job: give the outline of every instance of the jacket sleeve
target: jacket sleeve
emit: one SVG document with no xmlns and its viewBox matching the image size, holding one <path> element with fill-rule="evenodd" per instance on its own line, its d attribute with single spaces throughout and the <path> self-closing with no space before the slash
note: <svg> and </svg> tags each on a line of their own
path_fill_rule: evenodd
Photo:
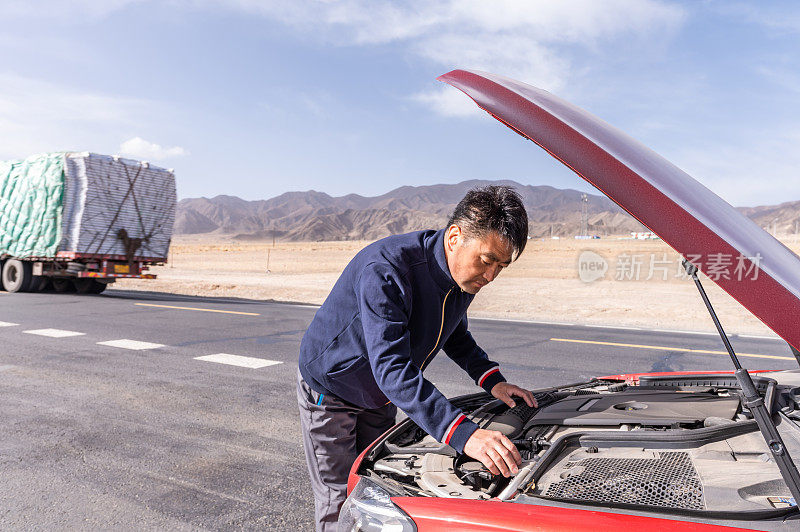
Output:
<svg viewBox="0 0 800 532">
<path fill-rule="evenodd" d="M 448 356 L 467 372 L 474 381 L 489 394 L 493 388 L 496 384 L 507 381 L 500 372 L 498 364 L 490 360 L 484 350 L 479 347 L 468 329 L 468 321 L 466 313 L 453 332 L 443 345 L 443 349 Z"/>
<path fill-rule="evenodd" d="M 439 441 L 448 444 L 461 454 L 468 439 L 478 427 L 448 401 L 431 382 L 424 378 L 421 371 L 411 360 L 408 324 L 411 308 L 411 295 L 398 274 L 389 265 L 374 263 L 364 268 L 356 286 L 361 318 L 370 365 L 377 383 L 388 399 L 404 412 L 425 431 Z"/>
</svg>

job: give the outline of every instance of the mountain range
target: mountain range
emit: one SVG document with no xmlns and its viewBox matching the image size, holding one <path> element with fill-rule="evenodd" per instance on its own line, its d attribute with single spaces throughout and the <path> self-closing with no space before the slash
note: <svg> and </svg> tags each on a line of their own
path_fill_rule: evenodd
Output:
<svg viewBox="0 0 800 532">
<path fill-rule="evenodd" d="M 443 184 L 424 186 L 403 186 L 379 196 L 369 197 L 353 194 L 336 197 L 318 191 L 288 192 L 270 199 L 250 201 L 233 196 L 220 195 L 213 198 L 191 198 L 178 201 L 174 230 L 176 234 L 194 234 L 205 233 L 229 235 L 239 240 L 258 240 L 276 238 L 286 241 L 372 240 L 393 234 L 443 226 L 457 203 L 470 189 L 491 184 L 509 185 L 514 187 L 523 199 L 529 218 L 529 235 L 535 238 L 550 236 L 573 236 L 581 233 L 583 192 L 570 189 L 559 189 L 549 186 L 522 185 L 513 181 L 470 180 L 455 184 Z M 586 193 L 587 231 L 589 235 L 613 235 L 646 230 L 643 226 L 605 196 Z M 763 227 L 785 233 L 795 233 L 800 226 L 800 200 L 773 206 L 746 207 L 738 209 Z"/>
</svg>

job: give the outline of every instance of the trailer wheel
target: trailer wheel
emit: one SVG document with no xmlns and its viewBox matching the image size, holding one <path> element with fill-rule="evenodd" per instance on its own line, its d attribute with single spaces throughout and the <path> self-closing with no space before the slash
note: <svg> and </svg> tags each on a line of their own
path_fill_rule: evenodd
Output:
<svg viewBox="0 0 800 532">
<path fill-rule="evenodd" d="M 95 294 L 99 294 L 105 291 L 109 283 L 105 283 L 95 280 L 93 280 L 93 284 L 90 290 L 90 293 Z"/>
<path fill-rule="evenodd" d="M 55 291 L 60 293 L 71 292 L 75 291 L 75 286 L 71 279 L 61 278 L 53 278 L 52 281 L 53 287 Z"/>
<path fill-rule="evenodd" d="M 85 294 L 90 293 L 90 289 L 94 280 L 87 278 L 83 278 L 79 279 L 75 279 L 73 282 L 77 293 L 81 294 Z"/>
<path fill-rule="evenodd" d="M 3 285 L 8 292 L 24 292 L 29 290 L 32 280 L 32 266 L 30 262 L 25 262 L 14 259 L 8 259 L 3 266 L 2 275 L 2 281 Z"/>
<path fill-rule="evenodd" d="M 86 278 L 82 279 L 78 279 L 74 280 L 76 289 L 79 294 L 98 294 L 104 291 L 107 285 L 94 279 Z"/>
<path fill-rule="evenodd" d="M 45 291 L 49 288 L 50 284 L 50 279 L 45 276 L 33 276 L 33 280 L 31 284 L 30 291 L 33 292 L 41 292 Z"/>
</svg>

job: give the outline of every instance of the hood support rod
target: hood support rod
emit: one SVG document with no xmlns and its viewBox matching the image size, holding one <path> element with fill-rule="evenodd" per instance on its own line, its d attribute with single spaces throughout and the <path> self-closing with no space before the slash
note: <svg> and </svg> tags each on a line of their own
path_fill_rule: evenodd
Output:
<svg viewBox="0 0 800 532">
<path fill-rule="evenodd" d="M 800 474 L 789 453 L 778 431 L 772 418 L 766 409 L 764 401 L 758 392 L 747 369 L 742 367 L 697 275 L 697 267 L 684 259 L 683 266 L 696 285 L 736 369 L 735 374 L 744 398 L 744 403 L 753 415 L 782 476 L 797 504 L 800 500 Z"/>
<path fill-rule="evenodd" d="M 790 344 L 789 345 L 790 349 L 792 353 L 798 362 L 798 365 L 800 365 L 800 351 Z"/>
</svg>

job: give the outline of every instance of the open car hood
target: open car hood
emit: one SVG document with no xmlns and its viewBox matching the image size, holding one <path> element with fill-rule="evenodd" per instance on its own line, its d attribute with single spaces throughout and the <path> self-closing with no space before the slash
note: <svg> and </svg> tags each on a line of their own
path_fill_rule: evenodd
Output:
<svg viewBox="0 0 800 532">
<path fill-rule="evenodd" d="M 545 91 L 509 78 L 479 71 L 454 70 L 437 78 L 463 91 L 483 109 L 518 133 L 537 144 L 599 190 L 660 237 L 666 243 L 690 261 L 722 288 L 795 348 L 800 348 L 800 258 L 776 239 L 689 175 L 644 145 L 591 114 Z M 728 261 L 728 277 L 715 275 L 722 261 Z M 735 273 L 739 260 L 746 267 Z"/>
</svg>

